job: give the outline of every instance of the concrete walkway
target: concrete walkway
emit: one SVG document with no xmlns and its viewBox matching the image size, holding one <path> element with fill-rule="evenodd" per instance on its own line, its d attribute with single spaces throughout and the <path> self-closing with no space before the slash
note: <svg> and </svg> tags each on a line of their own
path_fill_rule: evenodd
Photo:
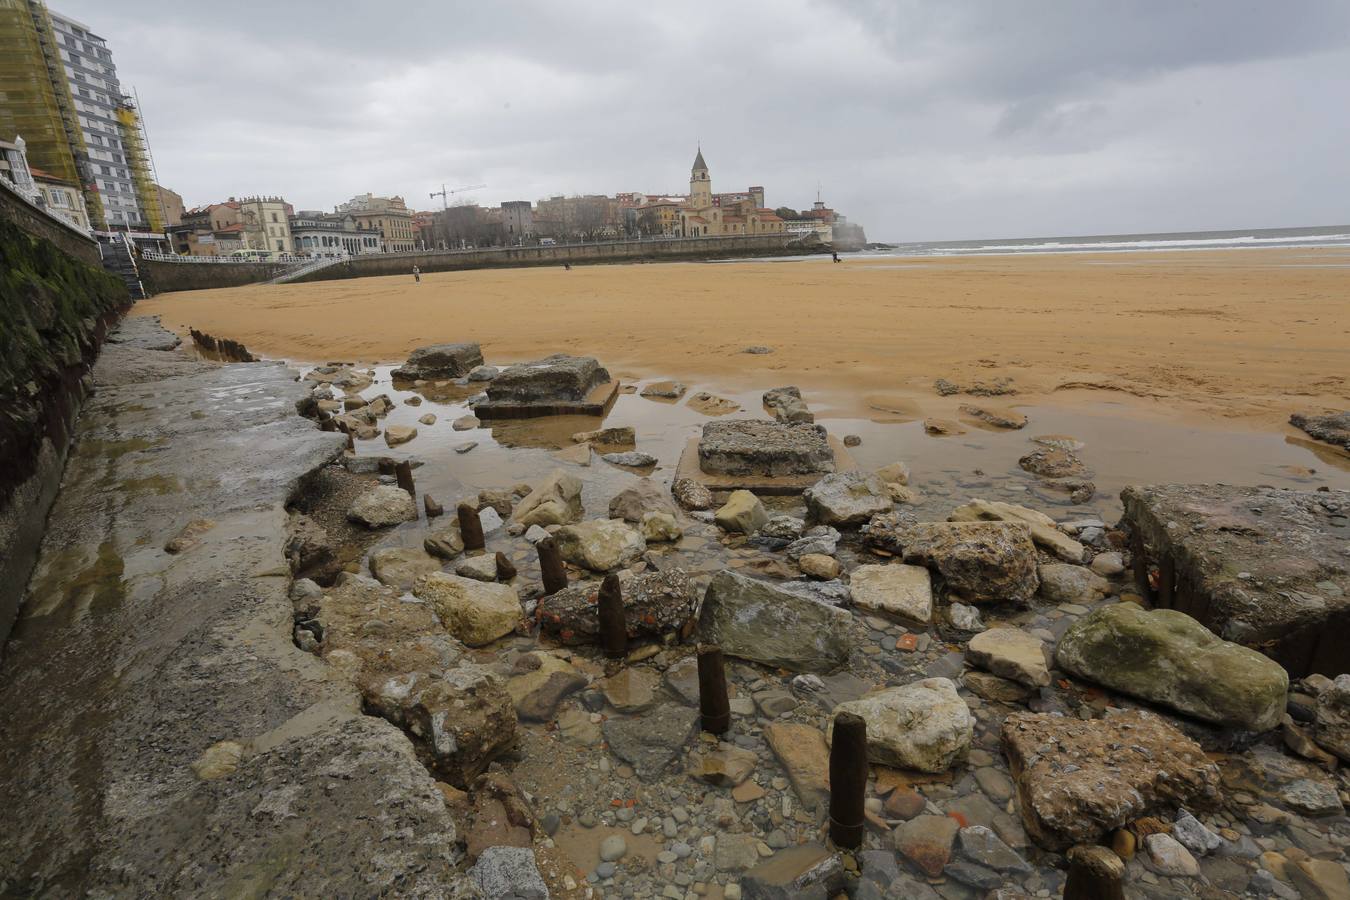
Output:
<svg viewBox="0 0 1350 900">
<path fill-rule="evenodd" d="M 78 423 L 77 437 L 23 610 L 0 669 L 0 895 L 173 896 L 445 896 L 457 893 L 455 826 L 438 791 L 402 732 L 360 712 L 357 694 L 291 643 L 284 505 L 305 475 L 338 455 L 345 440 L 294 414 L 303 392 L 290 369 L 269 363 L 217 365 L 193 359 L 150 319 L 127 319 L 94 368 L 97 387 Z M 199 764 L 208 748 L 226 740 L 243 746 L 242 759 L 234 769 L 228 744 L 204 758 L 225 760 L 216 770 Z M 173 553 L 164 548 L 177 536 L 184 547 Z"/>
</svg>

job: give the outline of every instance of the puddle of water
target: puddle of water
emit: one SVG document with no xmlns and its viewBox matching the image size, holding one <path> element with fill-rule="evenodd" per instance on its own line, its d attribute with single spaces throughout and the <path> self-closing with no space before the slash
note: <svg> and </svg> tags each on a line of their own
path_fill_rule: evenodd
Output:
<svg viewBox="0 0 1350 900">
<path fill-rule="evenodd" d="M 627 849 L 624 859 L 630 860 L 636 857 L 645 858 L 649 868 L 656 865 L 656 856 L 664 847 L 661 839 L 654 835 L 645 833 L 636 836 L 628 830 L 608 827 L 601 825 L 589 828 L 574 824 L 559 829 L 553 836 L 554 841 L 572 863 L 584 873 L 591 873 L 600 862 L 599 849 L 602 842 L 611 835 L 618 835 L 624 839 Z"/>
<path fill-rule="evenodd" d="M 807 392 L 804 397 L 833 435 L 857 434 L 863 443 L 849 451 L 865 471 L 902 459 L 911 467 L 911 485 L 921 494 L 915 512 L 942 518 L 963 499 L 977 497 L 1023 503 L 1063 519 L 1093 514 L 1113 523 L 1120 515 L 1119 491 L 1129 483 L 1218 482 L 1311 490 L 1321 486 L 1350 489 L 1350 455 L 1282 434 L 1138 418 L 1124 403 L 1096 402 L 1071 408 L 1046 405 L 1015 406 L 1030 422 L 1020 431 L 985 430 L 965 421 L 967 434 L 937 438 L 924 433 L 921 420 L 926 398 L 896 394 L 874 399 L 872 419 L 831 415 L 828 398 Z M 380 424 L 416 426 L 418 438 L 390 449 L 381 437 L 356 443 L 357 454 L 420 458 L 425 464 L 413 472 L 419 493 L 430 493 L 448 509 L 481 490 L 534 481 L 558 466 L 582 478 L 587 515 L 604 516 L 610 499 L 642 474 L 608 464 L 595 455 L 587 468 L 554 459 L 552 451 L 572 446 L 571 434 L 606 426 L 631 425 L 636 429 L 638 448 L 660 460 L 652 477 L 669 481 L 686 443 L 699 435 L 702 424 L 713 419 L 689 407 L 691 397 L 704 390 L 742 405 L 732 418 L 764 417 L 760 391 L 725 391 L 713 384 L 689 384 L 685 398 L 674 402 L 621 393 L 605 416 L 566 416 L 483 422 L 480 428 L 455 432 L 450 423 L 472 412 L 464 403 L 482 387 L 439 384 L 412 390 L 394 389 L 388 366 L 380 366 L 364 397 L 387 394 L 398 404 Z M 1085 445 L 1078 453 L 1093 473 L 1098 492 L 1087 504 L 1075 505 L 1018 467 L 1019 458 L 1037 447 L 1032 436 L 1068 435 Z M 1015 397 L 996 398 L 994 405 L 1014 408 Z M 430 411 L 438 420 L 428 427 L 416 421 Z M 456 454 L 455 447 L 477 441 L 473 450 Z M 416 394 L 424 399 L 417 407 L 405 402 Z M 661 375 L 639 383 L 677 376 Z"/>
</svg>

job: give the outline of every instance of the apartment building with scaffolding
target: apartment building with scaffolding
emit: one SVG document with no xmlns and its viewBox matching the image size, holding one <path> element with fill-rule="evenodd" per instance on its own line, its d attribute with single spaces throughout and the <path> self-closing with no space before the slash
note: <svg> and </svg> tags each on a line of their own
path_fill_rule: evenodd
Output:
<svg viewBox="0 0 1350 900">
<path fill-rule="evenodd" d="M 94 228 L 162 232 L 166 223 L 154 183 L 150 154 L 139 112 L 132 98 L 123 93 L 107 41 L 84 24 L 49 9 L 41 0 L 6 0 L 0 3 L 0 84 L 0 94 L 7 99 L 0 107 L 0 141 L 24 137 L 33 164 L 60 179 L 80 186 Z"/>
</svg>

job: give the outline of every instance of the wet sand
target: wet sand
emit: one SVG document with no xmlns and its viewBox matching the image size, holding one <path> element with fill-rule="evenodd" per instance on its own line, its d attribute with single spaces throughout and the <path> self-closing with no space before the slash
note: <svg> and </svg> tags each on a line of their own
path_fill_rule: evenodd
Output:
<svg viewBox="0 0 1350 900">
<path fill-rule="evenodd" d="M 348 359 L 371 363 L 398 362 L 417 346 L 446 341 L 479 340 L 489 363 L 518 361 L 562 351 L 595 355 L 613 371 L 631 377 L 672 377 L 731 390 L 794 383 L 816 394 L 818 403 L 842 415 L 866 416 L 892 408 L 909 415 L 951 415 L 963 397 L 938 398 L 931 385 L 939 376 L 961 384 L 1012 377 L 1018 404 L 1126 401 L 1134 411 L 1170 417 L 1239 419 L 1261 427 L 1280 428 L 1294 409 L 1345 408 L 1350 392 L 1350 250 L 1277 250 L 936 258 L 854 258 L 835 266 L 827 258 L 772 262 L 654 264 L 473 271 L 424 275 L 421 285 L 406 276 L 164 294 L 136 305 L 136 314 L 158 314 L 176 331 L 191 326 L 245 343 L 254 353 L 306 362 Z M 752 344 L 772 347 L 768 355 L 743 353 Z"/>
</svg>

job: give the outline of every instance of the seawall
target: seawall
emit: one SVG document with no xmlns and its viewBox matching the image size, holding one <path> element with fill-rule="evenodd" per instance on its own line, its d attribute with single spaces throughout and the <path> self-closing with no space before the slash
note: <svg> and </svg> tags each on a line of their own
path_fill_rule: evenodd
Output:
<svg viewBox="0 0 1350 900">
<path fill-rule="evenodd" d="M 407 275 L 415 265 L 425 273 L 490 268 L 672 261 L 690 261 L 762 256 L 802 255 L 826 252 L 826 247 L 817 240 L 790 235 L 759 235 L 755 236 L 622 241 L 582 244 L 389 254 L 370 254 L 329 266 L 296 279 L 301 282 L 388 275 Z M 185 263 L 141 259 L 140 270 L 148 292 L 159 293 L 239 286 L 269 280 L 290 268 L 284 265 L 241 263 L 233 264 Z"/>
<path fill-rule="evenodd" d="M 6 191 L 0 191 L 0 360 L 0 648 L 10 632 L 36 558 L 47 515 L 60 485 L 75 420 L 91 387 L 88 374 L 108 329 L 130 301 L 124 283 L 100 269 L 97 244 L 32 208 Z"/>
<path fill-rule="evenodd" d="M 251 263 L 188 263 L 166 262 L 141 258 L 137 262 L 145 290 L 150 294 L 232 287 L 263 282 L 281 274 L 292 266 L 285 264 Z"/>
</svg>

